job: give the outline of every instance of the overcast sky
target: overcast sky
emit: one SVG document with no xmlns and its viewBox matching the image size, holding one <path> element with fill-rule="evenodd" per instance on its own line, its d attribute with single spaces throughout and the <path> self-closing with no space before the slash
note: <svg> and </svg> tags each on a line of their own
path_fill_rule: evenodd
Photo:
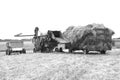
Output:
<svg viewBox="0 0 120 80">
<path fill-rule="evenodd" d="M 68 26 L 75 25 L 75 26 L 82 25 L 82 26 L 93 23 L 101 23 L 110 28 L 114 30 L 116 34 L 115 33 L 114 37 L 120 37 L 120 28 L 119 30 L 120 24 L 120 4 L 119 0 L 0 0 L 0 38 L 14 38 L 14 35 L 18 33 L 28 34 L 32 34 L 34 33 L 34 29 L 37 25 L 40 29 L 40 31 L 44 33 L 48 31 L 46 30 L 60 30 L 64 31 Z"/>
</svg>

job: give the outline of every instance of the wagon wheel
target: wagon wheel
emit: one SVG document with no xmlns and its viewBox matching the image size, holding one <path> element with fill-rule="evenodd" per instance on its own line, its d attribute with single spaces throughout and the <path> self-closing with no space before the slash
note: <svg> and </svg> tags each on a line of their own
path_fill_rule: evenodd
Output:
<svg viewBox="0 0 120 80">
<path fill-rule="evenodd" d="M 87 50 L 83 50 L 84 55 L 85 54 L 88 54 L 90 52 Z"/>
<path fill-rule="evenodd" d="M 63 52 L 63 50 L 60 46 L 60 50 L 58 51 Z"/>
<path fill-rule="evenodd" d="M 23 53 L 25 54 L 26 53 L 26 49 L 23 49 L 22 52 Z"/>
<path fill-rule="evenodd" d="M 106 54 L 106 51 L 103 50 L 99 52 L 102 54 Z"/>
<path fill-rule="evenodd" d="M 60 50 L 57 48 L 55 48 L 55 51 L 58 52 Z"/>
<path fill-rule="evenodd" d="M 22 54 L 22 51 L 20 51 L 20 54 Z"/>
</svg>

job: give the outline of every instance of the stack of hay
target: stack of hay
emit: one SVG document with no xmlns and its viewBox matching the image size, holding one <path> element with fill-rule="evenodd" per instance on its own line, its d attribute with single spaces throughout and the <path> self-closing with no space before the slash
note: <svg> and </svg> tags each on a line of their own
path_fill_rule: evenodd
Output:
<svg viewBox="0 0 120 80">
<path fill-rule="evenodd" d="M 112 42 L 112 38 L 111 40 L 113 33 L 114 35 L 114 32 L 108 28 L 107 28 L 102 24 L 90 24 L 86 26 L 77 26 L 79 27 L 72 26 L 68 27 L 64 33 L 63 32 L 64 35 L 72 44 L 73 45 L 77 47 L 78 47 L 82 46 L 83 48 L 83 45 L 88 44 L 86 43 L 92 44 L 96 44 L 98 40 L 98 44 L 100 41 L 104 41 L 105 43 L 105 41 L 109 44 L 113 43 Z"/>
</svg>

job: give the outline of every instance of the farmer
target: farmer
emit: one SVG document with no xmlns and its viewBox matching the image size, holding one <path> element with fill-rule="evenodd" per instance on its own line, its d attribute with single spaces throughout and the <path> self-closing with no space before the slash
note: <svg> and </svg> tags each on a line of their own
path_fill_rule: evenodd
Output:
<svg viewBox="0 0 120 80">
<path fill-rule="evenodd" d="M 10 49 L 11 47 L 8 41 L 6 44 L 7 49 Z"/>
<path fill-rule="evenodd" d="M 34 34 L 35 32 L 34 37 L 35 37 L 39 36 L 38 35 L 39 28 L 37 27 L 35 27 Z"/>
</svg>

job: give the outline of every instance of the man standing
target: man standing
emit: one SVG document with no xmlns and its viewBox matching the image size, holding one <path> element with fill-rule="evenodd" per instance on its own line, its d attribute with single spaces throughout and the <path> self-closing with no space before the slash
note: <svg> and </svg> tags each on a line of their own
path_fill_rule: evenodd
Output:
<svg viewBox="0 0 120 80">
<path fill-rule="evenodd" d="M 35 27 L 34 34 L 35 32 L 34 37 L 38 37 L 38 33 L 39 29 L 38 27 Z"/>
</svg>

